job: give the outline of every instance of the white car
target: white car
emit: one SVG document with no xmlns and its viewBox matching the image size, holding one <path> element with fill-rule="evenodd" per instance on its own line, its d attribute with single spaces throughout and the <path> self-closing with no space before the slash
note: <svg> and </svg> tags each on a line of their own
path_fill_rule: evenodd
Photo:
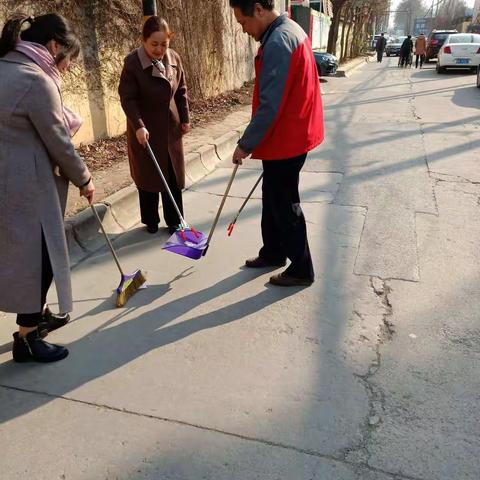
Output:
<svg viewBox="0 0 480 480">
<path fill-rule="evenodd" d="M 447 68 L 467 68 L 476 71 L 480 63 L 480 34 L 468 33 L 458 33 L 449 35 L 445 41 L 438 54 L 438 59 L 436 67 L 437 73 L 444 73 Z"/>
</svg>

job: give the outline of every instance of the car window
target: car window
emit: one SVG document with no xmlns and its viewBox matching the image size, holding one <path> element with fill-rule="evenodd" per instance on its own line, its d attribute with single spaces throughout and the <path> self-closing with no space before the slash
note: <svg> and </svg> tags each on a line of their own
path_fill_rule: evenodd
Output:
<svg viewBox="0 0 480 480">
<path fill-rule="evenodd" d="M 434 39 L 440 40 L 444 40 L 451 34 L 446 33 L 435 33 L 433 36 Z"/>
<path fill-rule="evenodd" d="M 450 44 L 455 43 L 480 43 L 480 35 L 464 34 L 466 35 L 454 35 L 450 36 L 448 41 Z"/>
</svg>

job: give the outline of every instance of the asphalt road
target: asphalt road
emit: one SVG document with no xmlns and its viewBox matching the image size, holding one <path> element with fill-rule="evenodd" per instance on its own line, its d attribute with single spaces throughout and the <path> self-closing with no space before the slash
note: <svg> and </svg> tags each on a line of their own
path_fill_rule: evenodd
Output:
<svg viewBox="0 0 480 480">
<path fill-rule="evenodd" d="M 259 193 L 248 205 L 231 238 L 226 237 L 226 226 L 259 174 L 259 163 L 250 160 L 241 170 L 207 256 L 196 262 L 161 251 L 166 231 L 150 236 L 140 227 L 114 238 L 127 271 L 139 267 L 148 271 L 148 288 L 137 293 L 123 310 L 111 306 L 119 274 L 104 248 L 80 262 L 73 270 L 75 310 L 71 324 L 48 337 L 69 347 L 70 357 L 54 365 L 15 365 L 11 360 L 11 333 L 15 327 L 12 315 L 0 322 L 0 479 L 244 480 L 257 479 L 308 480 L 479 480 L 480 422 L 478 414 L 480 383 L 480 281 L 480 170 L 478 166 L 480 143 L 480 94 L 473 75 L 462 73 L 436 74 L 432 64 L 421 70 L 399 69 L 394 58 L 366 64 L 348 78 L 332 78 L 323 83 L 327 141 L 309 156 L 300 182 L 317 279 L 311 288 L 284 289 L 267 285 L 270 272 L 252 272 L 241 267 L 245 259 L 256 254 L 261 244 Z M 222 166 L 184 195 L 188 221 L 207 232 L 231 169 L 228 158 Z"/>
</svg>

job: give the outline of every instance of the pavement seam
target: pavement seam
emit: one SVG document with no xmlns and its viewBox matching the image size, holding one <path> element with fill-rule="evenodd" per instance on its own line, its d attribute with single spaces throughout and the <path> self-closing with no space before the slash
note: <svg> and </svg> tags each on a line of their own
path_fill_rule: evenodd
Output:
<svg viewBox="0 0 480 480">
<path fill-rule="evenodd" d="M 431 171 L 430 173 L 432 174 L 434 179 L 436 182 L 457 183 L 465 183 L 475 185 L 480 185 L 480 181 L 473 181 L 461 176 L 442 173 L 440 172 Z M 442 176 L 447 177 L 447 179 L 439 178 L 438 177 L 438 176 Z M 460 180 L 454 180 L 454 178 L 458 178 Z"/>
<path fill-rule="evenodd" d="M 353 456 L 357 456 L 361 459 L 360 464 L 364 464 L 370 468 L 375 468 L 370 465 L 372 455 L 368 447 L 372 440 L 372 436 L 374 432 L 382 423 L 382 416 L 386 411 L 386 407 L 385 394 L 382 388 L 375 384 L 372 380 L 380 369 L 382 364 L 381 349 L 382 345 L 391 341 L 395 332 L 393 323 L 389 320 L 393 313 L 393 309 L 389 296 L 392 290 L 388 283 L 388 281 L 376 276 L 370 276 L 370 286 L 374 294 L 381 299 L 384 311 L 381 317 L 380 332 L 375 343 L 375 358 L 368 368 L 366 374 L 353 374 L 363 386 L 365 389 L 368 401 L 368 410 L 364 422 L 359 426 L 362 433 L 362 440 L 354 446 L 344 449 L 344 457 Z M 361 312 L 357 310 L 353 310 L 353 314 L 360 318 L 360 320 L 365 320 Z M 398 477 L 398 472 L 394 478 L 410 478 L 408 477 Z"/>
<path fill-rule="evenodd" d="M 427 169 L 428 177 L 433 181 L 432 173 L 428 160 L 428 155 L 425 143 L 425 138 L 426 134 L 423 123 L 421 122 L 422 118 L 418 115 L 417 110 L 415 104 L 416 96 L 414 90 L 415 82 L 412 81 L 411 76 L 408 77 L 409 82 L 409 86 L 411 95 L 408 102 L 414 121 L 417 123 L 421 138 L 424 160 Z M 436 183 L 434 180 L 431 185 L 432 191 L 432 195 L 435 207 L 436 216 L 439 216 L 439 212 L 438 203 L 435 190 Z M 417 233 L 415 227 L 415 235 L 417 239 Z M 418 241 L 417 243 L 417 250 L 418 248 Z"/>
<path fill-rule="evenodd" d="M 53 399 L 58 399 L 91 407 L 103 409 L 113 412 L 135 416 L 171 424 L 173 424 L 219 434 L 245 441 L 261 444 L 267 446 L 292 451 L 298 453 L 347 465 L 355 469 L 360 469 L 383 474 L 389 476 L 393 480 L 426 480 L 419 477 L 415 477 L 391 472 L 371 466 L 365 463 L 360 463 L 349 461 L 343 458 L 336 457 L 333 455 L 323 454 L 317 451 L 296 447 L 291 445 L 260 438 L 253 437 L 185 421 L 143 413 L 136 412 L 128 409 L 115 407 L 103 404 L 98 404 L 61 395 L 56 395 L 46 392 L 32 390 L 0 384 L 0 388 L 25 393 L 44 396 Z"/>
<path fill-rule="evenodd" d="M 128 230 L 125 226 L 121 224 L 115 213 L 114 209 L 111 203 L 104 201 L 100 203 L 102 203 L 106 206 L 110 213 L 114 221 L 124 232 Z"/>
</svg>

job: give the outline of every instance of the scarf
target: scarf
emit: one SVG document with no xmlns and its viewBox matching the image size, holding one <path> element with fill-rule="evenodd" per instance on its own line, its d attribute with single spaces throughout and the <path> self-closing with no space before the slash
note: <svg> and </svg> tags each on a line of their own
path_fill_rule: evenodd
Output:
<svg viewBox="0 0 480 480">
<path fill-rule="evenodd" d="M 36 63 L 54 82 L 60 94 L 61 91 L 61 78 L 60 73 L 53 57 L 47 48 L 40 44 L 36 43 L 19 40 L 16 45 L 15 50 L 25 55 Z M 83 122 L 82 118 L 77 114 L 64 106 L 62 101 L 64 123 L 72 138 L 79 130 Z"/>
</svg>

